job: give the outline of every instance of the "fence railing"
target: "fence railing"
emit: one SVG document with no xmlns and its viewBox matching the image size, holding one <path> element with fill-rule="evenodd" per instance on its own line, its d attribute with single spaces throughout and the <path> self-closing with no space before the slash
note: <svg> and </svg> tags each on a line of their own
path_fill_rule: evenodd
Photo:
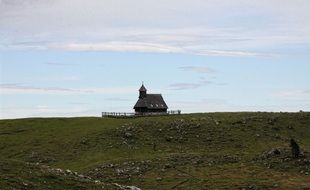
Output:
<svg viewBox="0 0 310 190">
<path fill-rule="evenodd" d="M 132 116 L 136 115 L 134 114 L 136 113 L 121 112 L 102 112 L 102 117 L 108 117 L 110 116 L 115 117 L 119 116 L 117 117 L 125 117 L 129 116 L 127 117 Z"/>
<path fill-rule="evenodd" d="M 102 117 L 131 117 L 148 116 L 165 115 L 179 115 L 181 114 L 181 110 L 170 110 L 166 112 L 143 112 L 137 113 L 131 112 L 102 112 Z"/>
</svg>

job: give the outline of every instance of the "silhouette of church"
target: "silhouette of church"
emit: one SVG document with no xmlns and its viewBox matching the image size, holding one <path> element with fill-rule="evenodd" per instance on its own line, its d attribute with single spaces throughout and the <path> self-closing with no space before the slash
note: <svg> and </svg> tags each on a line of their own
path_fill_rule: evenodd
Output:
<svg viewBox="0 0 310 190">
<path fill-rule="evenodd" d="M 155 113 L 153 114 L 159 113 L 157 114 L 163 113 L 167 113 L 167 111 L 168 107 L 164 100 L 161 94 L 147 94 L 147 90 L 144 85 L 143 83 L 139 90 L 139 98 L 134 107 L 134 109 L 136 114 L 142 114 Z"/>
</svg>

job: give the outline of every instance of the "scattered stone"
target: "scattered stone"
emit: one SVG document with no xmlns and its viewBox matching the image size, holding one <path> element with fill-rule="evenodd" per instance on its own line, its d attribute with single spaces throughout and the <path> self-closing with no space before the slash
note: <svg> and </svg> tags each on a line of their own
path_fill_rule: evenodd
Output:
<svg viewBox="0 0 310 190">
<path fill-rule="evenodd" d="M 59 168 L 57 168 L 54 170 L 60 173 L 63 173 L 63 170 Z"/>
<path fill-rule="evenodd" d="M 273 149 L 268 153 L 274 155 L 279 155 L 280 153 L 279 149 Z"/>
<path fill-rule="evenodd" d="M 127 132 L 125 134 L 126 139 L 127 138 L 131 138 L 133 135 L 131 133 Z"/>
<path fill-rule="evenodd" d="M 72 174 L 72 171 L 68 169 L 67 168 L 66 173 L 71 174 Z"/>
<path fill-rule="evenodd" d="M 269 118 L 267 123 L 270 125 L 274 125 L 277 120 L 277 118 L 273 117 L 271 118 Z"/>
<path fill-rule="evenodd" d="M 79 174 L 78 177 L 83 178 L 85 178 L 85 176 L 81 174 Z"/>
<path fill-rule="evenodd" d="M 165 138 L 167 142 L 170 142 L 174 139 L 172 138 L 174 137 L 170 136 Z"/>
<path fill-rule="evenodd" d="M 141 190 L 141 189 L 135 186 L 129 186 L 117 184 L 118 183 L 113 183 L 113 185 L 114 185 L 120 189 L 121 190 Z"/>
<path fill-rule="evenodd" d="M 215 119 L 213 120 L 215 124 L 216 125 L 218 125 L 216 126 L 220 125 L 220 121 L 219 121 Z"/>
<path fill-rule="evenodd" d="M 165 164 L 164 168 L 167 169 L 173 167 L 168 163 L 166 164 Z"/>
<path fill-rule="evenodd" d="M 88 139 L 84 138 L 81 140 L 81 144 L 87 145 L 85 144 L 87 144 L 87 140 Z"/>
<path fill-rule="evenodd" d="M 248 188 L 249 189 L 255 190 L 258 189 L 256 185 L 249 185 Z"/>
<path fill-rule="evenodd" d="M 201 117 L 200 120 L 202 121 L 206 121 L 208 119 L 205 117 Z"/>
</svg>

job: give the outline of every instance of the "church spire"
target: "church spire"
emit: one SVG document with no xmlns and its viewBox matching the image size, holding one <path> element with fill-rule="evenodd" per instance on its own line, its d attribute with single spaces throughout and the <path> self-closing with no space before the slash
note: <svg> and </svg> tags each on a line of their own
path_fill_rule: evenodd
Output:
<svg viewBox="0 0 310 190">
<path fill-rule="evenodd" d="M 142 85 L 139 90 L 139 98 L 145 98 L 147 93 L 147 90 L 144 85 L 142 81 Z"/>
</svg>

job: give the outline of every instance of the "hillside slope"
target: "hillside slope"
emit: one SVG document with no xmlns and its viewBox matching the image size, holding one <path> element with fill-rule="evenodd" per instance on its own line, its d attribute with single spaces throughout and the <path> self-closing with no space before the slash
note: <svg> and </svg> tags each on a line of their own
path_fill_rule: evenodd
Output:
<svg viewBox="0 0 310 190">
<path fill-rule="evenodd" d="M 8 120 L 0 120 L 0 189 L 119 189 L 115 183 L 123 185 L 131 185 L 144 189 L 291 189 L 310 189 L 310 113 L 256 113 L 220 113 L 192 114 L 176 116 L 148 117 L 129 119 L 97 118 L 39 118 Z M 295 139 L 305 154 L 299 159 L 292 159 L 289 144 L 291 138 Z"/>
</svg>

